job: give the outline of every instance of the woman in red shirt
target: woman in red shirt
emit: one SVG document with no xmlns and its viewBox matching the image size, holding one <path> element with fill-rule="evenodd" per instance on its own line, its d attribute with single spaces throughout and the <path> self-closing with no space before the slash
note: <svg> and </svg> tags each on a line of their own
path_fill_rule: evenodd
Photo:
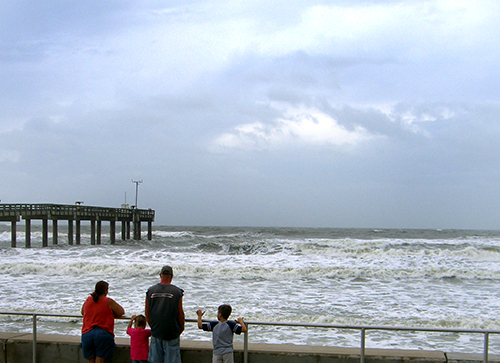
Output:
<svg viewBox="0 0 500 363">
<path fill-rule="evenodd" d="M 82 349 L 84 358 L 90 363 L 105 363 L 106 359 L 110 359 L 114 352 L 115 343 L 114 340 L 114 319 L 124 315 L 124 309 L 112 299 L 107 297 L 109 284 L 104 281 L 98 281 L 94 291 L 86 300 L 82 307 L 81 311 L 83 316 L 82 339 Z"/>
</svg>

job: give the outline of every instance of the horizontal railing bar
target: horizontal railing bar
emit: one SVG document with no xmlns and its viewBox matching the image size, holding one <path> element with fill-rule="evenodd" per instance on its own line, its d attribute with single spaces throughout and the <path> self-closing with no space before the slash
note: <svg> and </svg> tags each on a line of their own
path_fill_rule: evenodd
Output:
<svg viewBox="0 0 500 363">
<path fill-rule="evenodd" d="M 397 331 L 416 331 L 435 332 L 458 333 L 475 333 L 500 334 L 500 330 L 480 329 L 443 328 L 419 327 L 389 326 L 351 325 L 327 324 L 301 323 L 272 322 L 252 321 L 246 321 L 244 322 L 250 325 L 273 326 L 295 327 L 314 328 L 347 329 L 358 330 L 374 330 Z M 25 312 L 0 312 L 0 315 L 20 315 L 31 316 L 35 315 L 39 317 L 54 317 L 83 318 L 83 315 L 45 313 Z M 197 319 L 185 318 L 186 322 L 197 322 Z M 128 320 L 131 318 L 129 317 L 123 316 L 117 319 Z M 210 321 L 205 319 L 202 321 Z"/>
<path fill-rule="evenodd" d="M 78 318 L 82 319 L 83 317 L 82 315 L 64 314 L 45 313 L 27 312 L 1 312 L 0 310 L 0 315 L 10 315 L 27 316 L 31 316 L 35 315 L 38 317 L 43 317 L 41 316 L 50 317 L 59 317 L 74 318 Z M 115 319 L 130 319 L 130 317 L 123 316 L 121 317 Z"/>
<path fill-rule="evenodd" d="M 258 325 L 279 326 L 300 327 L 323 328 L 348 329 L 359 330 L 363 329 L 370 330 L 387 330 L 398 331 L 402 330 L 411 331 L 445 332 L 477 333 L 483 333 L 500 334 L 500 330 L 478 329 L 445 328 L 415 327 L 393 326 L 378 326 L 350 325 L 328 324 L 300 323 L 267 322 L 256 321 L 252 322 L 250 321 L 247 323 Z"/>
</svg>

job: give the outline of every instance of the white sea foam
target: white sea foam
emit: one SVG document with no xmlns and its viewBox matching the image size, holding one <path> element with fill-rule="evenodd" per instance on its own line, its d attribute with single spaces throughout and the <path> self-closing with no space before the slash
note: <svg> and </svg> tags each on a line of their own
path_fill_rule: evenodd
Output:
<svg viewBox="0 0 500 363">
<path fill-rule="evenodd" d="M 91 246 L 89 231 L 84 229 L 81 246 L 68 246 L 64 229 L 60 228 L 58 245 L 41 248 L 41 231 L 32 231 L 32 248 L 11 248 L 8 227 L 0 227 L 0 292 L 4 297 L 0 302 L 0 311 L 30 311 L 78 314 L 82 303 L 97 281 L 103 279 L 110 283 L 110 295 L 123 305 L 128 314 L 142 313 L 146 288 L 157 282 L 159 269 L 165 263 L 172 264 L 175 273 L 174 282 L 185 290 L 184 306 L 188 318 L 195 318 L 195 309 L 202 308 L 214 313 L 219 304 L 227 302 L 234 306 L 234 315 L 243 315 L 247 320 L 334 324 L 350 324 L 477 328 L 497 329 L 500 322 L 495 313 L 500 310 L 500 295 L 497 288 L 500 277 L 500 236 L 446 231 L 421 231 L 426 238 L 408 235 L 417 233 L 412 231 L 322 230 L 207 228 L 160 228 L 154 230 L 153 240 L 129 241 L 118 240 L 116 245 L 109 245 L 109 234 L 102 234 L 103 245 Z M 322 330 L 253 327 L 252 341 L 285 343 L 358 346 L 357 332 L 326 332 Z M 379 347 L 438 348 L 454 351 L 471 349 L 477 342 L 438 338 L 435 344 L 425 339 L 423 334 L 392 334 L 373 332 L 366 341 Z M 42 321 L 40 329 L 50 332 L 58 330 L 78 334 L 78 323 L 58 324 Z M 3 329 L 24 329 L 22 318 L 0 317 Z M 184 338 L 210 339 L 195 329 L 188 327 Z M 494 340 L 490 345 L 492 352 L 500 352 L 500 343 Z M 123 336 L 125 329 L 118 323 L 117 336 Z M 24 238 L 21 230 L 18 234 L 18 242 Z"/>
<path fill-rule="evenodd" d="M 175 238 L 190 237 L 194 237 L 194 234 L 188 231 L 171 232 L 169 231 L 154 231 L 153 234 L 158 237 L 169 238 Z"/>
</svg>

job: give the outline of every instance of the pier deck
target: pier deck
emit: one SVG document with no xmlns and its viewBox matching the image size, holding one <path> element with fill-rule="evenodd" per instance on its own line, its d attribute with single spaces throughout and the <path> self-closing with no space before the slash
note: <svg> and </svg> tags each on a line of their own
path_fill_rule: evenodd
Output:
<svg viewBox="0 0 500 363">
<path fill-rule="evenodd" d="M 58 220 L 68 221 L 68 244 L 73 244 L 73 236 L 75 239 L 76 244 L 80 244 L 80 221 L 90 221 L 91 233 L 91 245 L 101 244 L 101 227 L 102 221 L 109 222 L 110 230 L 110 243 L 115 244 L 116 222 L 122 222 L 122 231 L 121 235 L 123 240 L 130 238 L 130 223 L 133 223 L 133 238 L 137 240 L 141 239 L 141 222 L 147 222 L 148 226 L 148 240 L 152 240 L 152 222 L 154 221 L 155 211 L 150 209 L 118 208 L 76 205 L 46 204 L 0 204 L 0 221 L 11 221 L 11 243 L 12 247 L 16 247 L 17 224 L 21 219 L 25 219 L 25 247 L 31 247 L 31 220 L 42 220 L 42 247 L 48 246 L 48 220 L 52 221 L 53 244 L 58 244 Z M 73 232 L 73 224 L 75 224 L 75 237 Z"/>
</svg>

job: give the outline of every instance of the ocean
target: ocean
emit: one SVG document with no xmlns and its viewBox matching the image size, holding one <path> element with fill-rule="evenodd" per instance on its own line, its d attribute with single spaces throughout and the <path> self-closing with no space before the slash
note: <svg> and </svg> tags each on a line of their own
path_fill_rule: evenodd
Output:
<svg viewBox="0 0 500 363">
<path fill-rule="evenodd" d="M 174 284 L 185 290 L 184 307 L 187 318 L 196 319 L 196 309 L 206 310 L 206 319 L 215 319 L 218 305 L 228 302 L 233 308 L 232 318 L 243 317 L 246 321 L 449 328 L 482 329 L 499 329 L 500 293 L 500 231 L 380 229 L 187 227 L 153 226 L 153 240 L 148 241 L 144 232 L 141 241 L 122 241 L 118 232 L 116 245 L 109 245 L 109 232 L 103 224 L 102 245 L 90 246 L 90 227 L 82 224 L 82 245 L 69 247 L 64 226 L 59 227 L 59 244 L 41 248 L 41 226 L 32 225 L 32 248 L 10 248 L 10 225 L 0 223 L 0 311 L 22 311 L 44 313 L 79 314 L 83 302 L 100 279 L 110 283 L 109 296 L 123 306 L 128 316 L 144 312 L 145 292 L 149 286 L 159 281 L 159 271 L 162 265 L 169 264 L 174 268 Z M 449 352 L 482 353 L 483 336 L 479 334 L 368 331 L 366 338 L 366 347 L 442 350 Z M 358 347 L 360 339 L 357 330 L 262 326 L 250 325 L 249 338 L 250 343 L 297 344 Z M 39 317 L 38 332 L 43 333 L 80 335 L 81 319 Z M 20 316 L 0 315 L 0 331 L 31 332 L 31 319 Z M 210 334 L 197 329 L 194 323 L 188 323 L 181 339 L 210 340 Z M 490 353 L 500 354 L 500 337 L 490 336 Z M 127 321 L 117 321 L 115 335 L 125 337 Z M 23 225 L 19 223 L 17 238 L 18 246 L 24 246 Z"/>
</svg>

